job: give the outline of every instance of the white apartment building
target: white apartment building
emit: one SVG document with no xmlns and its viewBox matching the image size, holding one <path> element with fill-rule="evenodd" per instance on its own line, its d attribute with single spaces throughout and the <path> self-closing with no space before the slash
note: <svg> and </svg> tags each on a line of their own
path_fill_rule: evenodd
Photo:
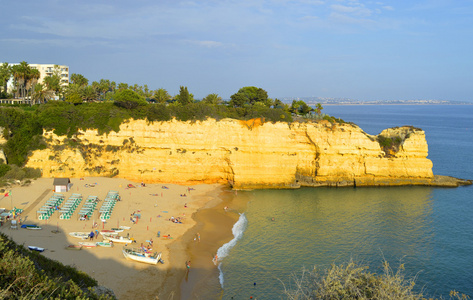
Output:
<svg viewBox="0 0 473 300">
<path fill-rule="evenodd" d="M 30 67 L 38 69 L 40 72 L 40 78 L 38 82 L 39 83 L 43 83 L 44 78 L 53 76 L 56 72 L 57 72 L 61 79 L 61 86 L 65 86 L 69 85 L 69 67 L 65 65 L 43 64 L 29 64 Z"/>
<path fill-rule="evenodd" d="M 44 83 L 44 78 L 53 76 L 54 74 L 58 74 L 61 79 L 61 86 L 69 86 L 69 78 L 70 76 L 69 71 L 69 67 L 65 65 L 45 64 L 27 64 L 32 68 L 38 69 L 40 73 L 40 77 L 38 83 Z M 10 92 L 13 88 L 13 76 L 8 82 L 7 88 Z M 17 65 L 19 63 L 11 63 L 10 66 Z"/>
</svg>

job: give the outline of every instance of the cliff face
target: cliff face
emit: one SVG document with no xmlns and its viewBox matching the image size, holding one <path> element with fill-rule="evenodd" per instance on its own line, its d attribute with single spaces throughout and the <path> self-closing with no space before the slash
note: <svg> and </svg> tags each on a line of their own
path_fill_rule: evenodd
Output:
<svg viewBox="0 0 473 300">
<path fill-rule="evenodd" d="M 141 119 L 122 124 L 118 133 L 112 132 L 107 135 L 100 135 L 94 130 L 86 130 L 69 139 L 63 136 L 57 136 L 51 132 L 44 132 L 47 149 L 34 151 L 29 158 L 28 167 L 41 168 L 44 177 L 116 176 L 138 182 L 142 181 L 151 183 L 166 182 L 189 184 L 198 182 L 215 183 L 229 182 L 235 188 L 281 188 L 305 186 L 386 185 L 428 184 L 433 180 L 432 163 L 427 157 L 428 149 L 423 130 L 406 127 L 387 130 L 380 135 L 400 138 L 400 143 L 394 152 L 386 153 L 377 141 L 377 137 L 366 134 L 358 127 L 350 124 L 312 123 L 263 123 L 259 120 L 243 121 L 228 119 L 218 121 L 210 120 L 195 123 L 175 121 L 148 124 Z"/>
</svg>

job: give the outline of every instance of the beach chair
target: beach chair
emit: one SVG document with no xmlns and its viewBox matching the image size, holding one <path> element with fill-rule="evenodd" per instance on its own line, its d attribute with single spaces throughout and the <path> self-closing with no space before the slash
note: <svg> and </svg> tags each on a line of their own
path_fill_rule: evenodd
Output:
<svg viewBox="0 0 473 300">
<path fill-rule="evenodd" d="M 10 228 L 13 229 L 18 229 L 17 222 L 17 220 L 11 220 L 11 224 Z"/>
</svg>

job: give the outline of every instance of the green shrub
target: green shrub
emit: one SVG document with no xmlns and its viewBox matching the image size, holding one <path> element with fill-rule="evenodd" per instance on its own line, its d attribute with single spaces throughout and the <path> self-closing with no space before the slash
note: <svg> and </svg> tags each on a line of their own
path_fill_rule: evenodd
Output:
<svg viewBox="0 0 473 300">
<path fill-rule="evenodd" d="M 379 134 L 377 138 L 379 144 L 381 148 L 386 154 L 388 157 L 399 151 L 399 148 L 402 142 L 402 138 L 398 136 L 393 138 L 387 137 L 380 135 Z"/>
<path fill-rule="evenodd" d="M 159 103 L 154 105 L 150 105 L 146 116 L 147 120 L 151 122 L 158 121 L 167 121 L 171 120 L 171 113 L 169 108 L 165 104 Z"/>
<path fill-rule="evenodd" d="M 9 165 L 2 163 L 0 165 L 0 177 L 3 177 L 10 169 L 11 171 L 11 167 Z"/>
<path fill-rule="evenodd" d="M 116 92 L 114 96 L 114 103 L 118 106 L 127 109 L 132 109 L 136 108 L 140 106 L 146 106 L 147 104 L 146 100 L 137 93 L 136 92 L 129 89 L 124 89 Z"/>
<path fill-rule="evenodd" d="M 346 124 L 347 122 L 346 123 L 343 119 L 339 118 L 336 118 L 332 116 L 327 115 L 323 115 L 323 120 L 326 120 L 333 124 L 334 123 L 342 124 Z"/>
<path fill-rule="evenodd" d="M 347 264 L 333 265 L 329 268 L 325 270 L 319 270 L 315 267 L 311 270 L 302 269 L 302 275 L 293 275 L 291 286 L 284 286 L 284 295 L 291 300 L 319 299 L 324 300 L 340 299 L 389 300 L 425 300 L 422 291 L 418 292 L 414 291 L 416 276 L 406 279 L 404 265 L 400 264 L 396 271 L 392 269 L 387 261 L 383 262 L 382 274 L 372 273 L 368 271 L 369 267 L 360 265 L 350 260 Z M 450 291 L 450 299 L 470 299 L 468 295 L 462 294 L 456 291 Z"/>
<path fill-rule="evenodd" d="M 391 138 L 385 137 L 380 135 L 379 137 L 378 135 L 378 141 L 381 147 L 384 148 L 391 148 L 393 145 L 393 140 Z"/>
<path fill-rule="evenodd" d="M 16 165 L 7 165 L 11 168 L 2 176 L 3 179 L 10 180 L 20 180 L 29 179 L 27 178 L 35 179 L 41 177 L 41 171 L 38 169 L 26 167 L 25 168 L 21 168 Z"/>
<path fill-rule="evenodd" d="M 406 299 L 423 299 L 423 294 L 412 291 L 415 285 L 415 279 L 406 279 L 404 273 L 404 268 L 402 264 L 395 273 L 386 261 L 383 264 L 384 274 L 379 275 L 368 272 L 368 267 L 359 265 L 350 260 L 349 264 L 333 265 L 328 269 L 323 272 L 321 272 L 315 268 L 311 270 L 304 270 L 301 277 L 294 276 L 295 289 L 285 289 L 285 294 L 288 299 Z"/>
<path fill-rule="evenodd" d="M 41 175 L 41 170 L 39 169 L 27 167 L 24 167 L 23 169 L 25 172 L 25 178 L 29 178 L 34 179 L 40 178 L 42 174 Z"/>
</svg>

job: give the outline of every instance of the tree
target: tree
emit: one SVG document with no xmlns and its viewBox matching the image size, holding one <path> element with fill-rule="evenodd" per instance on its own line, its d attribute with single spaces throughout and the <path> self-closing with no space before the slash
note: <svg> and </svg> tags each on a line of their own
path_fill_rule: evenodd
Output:
<svg viewBox="0 0 473 300">
<path fill-rule="evenodd" d="M 273 103 L 273 107 L 276 108 L 284 108 L 284 103 L 280 100 L 276 98 Z"/>
<path fill-rule="evenodd" d="M 76 84 L 79 86 L 87 86 L 88 84 L 88 79 L 83 76 L 84 75 L 73 73 L 70 77 L 71 83 Z"/>
<path fill-rule="evenodd" d="M 139 106 L 143 105 L 147 105 L 147 102 L 139 95 L 136 92 L 129 89 L 123 89 L 125 90 L 120 90 L 115 93 L 114 101 L 115 105 L 128 109 L 133 109 Z"/>
<path fill-rule="evenodd" d="M 319 103 L 318 102 L 315 109 L 317 114 L 320 115 L 323 108 L 321 104 Z"/>
<path fill-rule="evenodd" d="M 145 84 L 143 87 L 143 96 L 146 98 L 151 98 L 153 95 L 152 91 L 150 91 L 149 87 Z"/>
<path fill-rule="evenodd" d="M 115 81 L 112 81 L 110 84 L 111 91 L 113 92 L 117 89 L 117 85 Z"/>
<path fill-rule="evenodd" d="M 208 95 L 204 98 L 201 100 L 205 103 L 210 104 L 217 105 L 222 103 L 222 97 L 218 96 L 218 94 L 213 93 Z"/>
<path fill-rule="evenodd" d="M 129 88 L 128 84 L 124 83 L 119 83 L 118 85 L 118 89 L 120 90 L 124 89 L 128 89 Z"/>
<path fill-rule="evenodd" d="M 267 92 L 263 89 L 252 86 L 247 86 L 249 87 L 244 87 L 230 97 L 231 98 L 230 105 L 236 107 L 242 107 L 246 105 L 252 105 L 258 102 L 260 102 L 269 107 L 272 101 L 268 97 Z"/>
<path fill-rule="evenodd" d="M 98 84 L 97 89 L 98 90 L 96 90 L 100 96 L 100 99 L 103 100 L 105 96 L 106 93 L 112 90 L 111 84 L 109 80 L 103 79 L 102 78 Z"/>
<path fill-rule="evenodd" d="M 4 88 L 3 89 L 3 92 L 6 93 L 7 91 L 7 84 L 10 79 L 12 75 L 12 71 L 11 66 L 7 63 L 6 62 L 1 65 L 0 66 L 0 88 Z"/>
<path fill-rule="evenodd" d="M 83 103 L 83 101 L 82 96 L 78 93 L 74 92 L 72 93 L 68 93 L 65 97 L 65 101 L 76 105 L 79 104 Z"/>
<path fill-rule="evenodd" d="M 40 73 L 39 70 L 30 67 L 27 62 L 23 61 L 21 63 L 12 67 L 12 74 L 14 78 L 19 93 L 19 97 L 23 97 L 24 98 L 28 96 L 28 92 L 32 91 L 32 87 L 40 77 Z"/>
<path fill-rule="evenodd" d="M 180 92 L 176 97 L 177 102 L 182 105 L 185 105 L 194 102 L 193 95 L 189 93 L 187 87 L 181 86 L 180 87 Z"/>
<path fill-rule="evenodd" d="M 34 93 L 33 91 L 32 97 L 33 103 L 44 103 L 49 100 L 53 97 L 53 92 L 44 85 L 42 84 L 36 84 L 34 88 Z"/>
<path fill-rule="evenodd" d="M 45 78 L 44 78 L 43 82 L 45 83 L 47 89 L 54 92 L 58 97 L 59 95 L 60 90 L 61 92 L 60 76 L 56 74 L 51 75 L 53 76 L 49 76 Z"/>
<path fill-rule="evenodd" d="M 159 103 L 165 103 L 170 100 L 171 100 L 172 97 L 170 95 L 164 88 L 160 88 L 154 92 L 153 98 Z"/>
<path fill-rule="evenodd" d="M 91 86 L 87 86 L 82 88 L 81 93 L 82 99 L 88 102 L 93 102 L 91 101 L 97 100 L 97 94 L 95 89 Z"/>
<path fill-rule="evenodd" d="M 61 70 L 59 66 L 60 65 L 54 65 L 53 69 L 52 74 L 43 79 L 43 81 L 46 85 L 47 89 L 54 92 L 54 93 L 58 98 L 62 98 L 61 92 L 62 94 L 63 88 L 61 82 Z"/>
<path fill-rule="evenodd" d="M 300 101 L 293 100 L 292 104 L 289 110 L 292 114 L 293 113 L 300 115 L 305 115 L 310 112 L 314 110 L 304 102 L 305 101 L 299 100 Z"/>
</svg>

